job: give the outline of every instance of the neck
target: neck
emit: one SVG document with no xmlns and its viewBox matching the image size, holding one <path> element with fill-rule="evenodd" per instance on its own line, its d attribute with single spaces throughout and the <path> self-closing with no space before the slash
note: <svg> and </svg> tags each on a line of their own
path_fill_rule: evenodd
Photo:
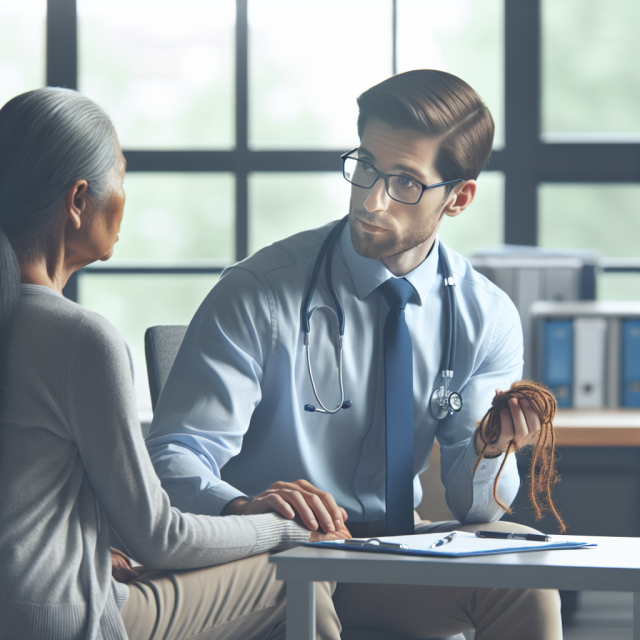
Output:
<svg viewBox="0 0 640 640">
<path fill-rule="evenodd" d="M 34 284 L 48 287 L 61 294 L 70 276 L 76 271 L 87 264 L 91 262 L 90 260 L 72 264 L 66 260 L 64 254 L 60 254 L 53 265 L 48 264 L 46 256 L 41 256 L 36 260 L 29 262 L 20 261 L 21 277 L 22 284 Z"/>
<path fill-rule="evenodd" d="M 70 274 L 65 274 L 63 269 L 55 268 L 51 273 L 47 267 L 47 260 L 43 257 L 36 261 L 27 263 L 23 262 L 20 263 L 21 275 L 21 282 L 24 284 L 31 284 L 45 286 L 50 288 L 61 294 Z"/>
<path fill-rule="evenodd" d="M 382 259 L 383 263 L 394 276 L 401 277 L 412 271 L 420 265 L 429 255 L 434 245 L 437 230 L 424 242 L 413 248 L 399 254 Z"/>
</svg>

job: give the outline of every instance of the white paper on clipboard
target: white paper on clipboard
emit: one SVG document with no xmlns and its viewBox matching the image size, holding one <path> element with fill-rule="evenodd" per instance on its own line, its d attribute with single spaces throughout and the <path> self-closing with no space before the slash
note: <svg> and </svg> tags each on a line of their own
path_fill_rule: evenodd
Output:
<svg viewBox="0 0 640 640">
<path fill-rule="evenodd" d="M 598 546 L 593 543 L 569 539 L 563 536 L 552 536 L 550 540 L 545 542 L 536 542 L 524 540 L 510 539 L 478 538 L 475 534 L 456 530 L 456 536 L 452 541 L 439 547 L 431 548 L 435 542 L 447 536 L 447 533 L 416 534 L 418 535 L 380 537 L 376 539 L 382 542 L 407 545 L 408 549 L 393 548 L 372 544 L 361 546 L 353 546 L 349 544 L 349 540 L 341 540 L 311 543 L 305 543 L 305 546 L 319 547 L 344 550 L 419 556 L 464 557 L 479 555 L 489 555 L 533 551 L 543 551 L 559 549 L 571 549 Z"/>
</svg>

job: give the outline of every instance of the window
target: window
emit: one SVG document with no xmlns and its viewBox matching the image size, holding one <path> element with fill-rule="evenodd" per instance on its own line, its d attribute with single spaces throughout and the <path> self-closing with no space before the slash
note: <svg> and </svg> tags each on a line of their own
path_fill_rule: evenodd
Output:
<svg viewBox="0 0 640 640">
<path fill-rule="evenodd" d="M 23 92 L 43 85 L 45 81 L 45 50 L 46 0 L 3 0 L 0 4 L 0 104 Z"/>
<path fill-rule="evenodd" d="M 440 235 L 446 243 L 465 254 L 502 243 L 597 247 L 610 262 L 624 258 L 628 274 L 604 270 L 599 283 L 600 298 L 640 297 L 640 245 L 637 241 L 640 138 L 640 44 L 635 35 L 640 27 L 640 4 L 623 0 L 129 0 L 4 0 L 0 5 L 0 89 L 3 99 L 45 83 L 79 88 L 105 107 L 114 119 L 128 163 L 127 202 L 122 238 L 110 263 L 86 267 L 68 286 L 66 293 L 107 316 L 125 334 L 134 354 L 141 404 L 148 404 L 142 342 L 145 327 L 162 323 L 186 323 L 225 266 L 286 235 L 339 218 L 347 212 L 349 188 L 340 175 L 340 154 L 357 144 L 355 96 L 392 72 L 426 66 L 458 74 L 478 90 L 493 111 L 497 135 L 488 167 L 480 177 L 477 202 L 459 218 L 445 221 Z"/>
</svg>

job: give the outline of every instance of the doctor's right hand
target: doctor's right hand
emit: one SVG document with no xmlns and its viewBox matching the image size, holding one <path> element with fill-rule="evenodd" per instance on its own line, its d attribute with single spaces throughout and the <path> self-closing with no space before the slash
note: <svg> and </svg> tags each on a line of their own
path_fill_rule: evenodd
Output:
<svg viewBox="0 0 640 640">
<path fill-rule="evenodd" d="M 293 519 L 297 515 L 309 530 L 316 531 L 320 528 L 324 533 L 340 533 L 344 527 L 344 523 L 348 517 L 346 511 L 337 505 L 332 495 L 319 489 L 306 480 L 298 480 L 294 482 L 276 482 L 266 491 L 248 500 L 244 498 L 238 498 L 229 502 L 222 511 L 221 515 L 248 515 L 272 512 L 276 512 L 288 519 Z"/>
</svg>

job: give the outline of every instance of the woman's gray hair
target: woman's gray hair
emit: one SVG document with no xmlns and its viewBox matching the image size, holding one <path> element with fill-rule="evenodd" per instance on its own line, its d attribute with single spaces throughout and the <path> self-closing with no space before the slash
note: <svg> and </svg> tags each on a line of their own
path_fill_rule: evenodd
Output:
<svg viewBox="0 0 640 640">
<path fill-rule="evenodd" d="M 103 202 L 109 189 L 111 177 L 116 161 L 116 132 L 107 114 L 91 100 L 72 90 L 59 88 L 43 88 L 24 93 L 7 102 L 0 110 L 0 334 L 4 333 L 17 304 L 19 294 L 20 272 L 16 254 L 23 260 L 31 260 L 42 255 L 47 256 L 53 241 L 64 231 L 60 226 L 60 207 L 69 188 L 79 180 L 87 180 L 89 198 L 98 206 Z"/>
</svg>

